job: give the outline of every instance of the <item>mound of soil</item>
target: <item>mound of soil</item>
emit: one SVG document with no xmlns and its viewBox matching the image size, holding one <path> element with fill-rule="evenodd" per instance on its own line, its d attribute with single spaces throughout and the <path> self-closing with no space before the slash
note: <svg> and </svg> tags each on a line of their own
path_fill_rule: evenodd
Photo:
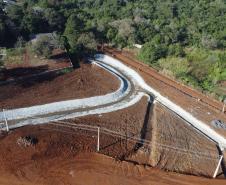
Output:
<svg viewBox="0 0 226 185">
<path fill-rule="evenodd" d="M 81 67 L 71 72 L 65 74 L 53 73 L 31 78 L 11 84 L 5 85 L 0 85 L 0 109 L 8 109 L 24 107 L 43 104 L 59 101 L 89 97 L 93 96 L 102 95 L 115 91 L 119 88 L 119 80 L 114 76 L 108 72 L 103 69 L 96 66 L 92 66 L 91 64 L 81 64 Z"/>
</svg>

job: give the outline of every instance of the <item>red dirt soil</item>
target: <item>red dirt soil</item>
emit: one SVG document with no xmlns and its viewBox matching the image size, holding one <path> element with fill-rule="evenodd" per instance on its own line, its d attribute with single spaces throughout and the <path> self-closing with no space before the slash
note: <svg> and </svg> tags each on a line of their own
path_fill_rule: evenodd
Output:
<svg viewBox="0 0 226 185">
<path fill-rule="evenodd" d="M 29 55 L 25 52 L 22 62 L 18 64 L 14 63 L 6 64 L 6 69 L 2 71 L 0 71 L 0 82 L 3 81 L 8 80 L 12 80 L 20 78 L 26 77 L 44 72 L 50 71 L 52 70 L 56 70 L 68 67 L 72 67 L 71 61 L 65 52 L 61 50 L 54 50 L 52 57 L 49 59 L 38 59 L 35 63 L 31 63 L 29 57 Z"/>
<path fill-rule="evenodd" d="M 78 132 L 72 135 L 59 132 L 52 130 L 45 130 L 49 127 L 45 125 L 46 126 L 25 127 L 13 131 L 7 136 L 2 136 L 0 139 L 0 146 L 1 150 L 0 155 L 0 185 L 7 185 L 82 185 L 150 185 L 205 185 L 221 185 L 225 184 L 225 180 L 215 180 L 166 172 L 140 165 L 135 165 L 131 163 L 117 161 L 109 157 L 101 155 L 102 154 L 93 153 L 95 149 L 96 139 L 87 135 L 82 134 Z M 17 143 L 17 139 L 29 135 L 38 139 L 38 143 L 36 145 L 28 147 L 19 146 Z"/>
<path fill-rule="evenodd" d="M 100 67 L 89 64 L 81 64 L 81 67 L 71 72 L 61 75 L 56 73 L 52 73 L 44 75 L 34 78 L 34 77 L 21 81 L 4 85 L 0 85 L 0 109 L 4 108 L 7 109 L 17 108 L 49 103 L 53 102 L 73 99 L 84 98 L 93 96 L 102 95 L 115 91 L 119 88 L 119 80 L 114 76 Z"/>
<path fill-rule="evenodd" d="M 105 52 L 113 56 L 132 68 L 138 72 L 144 79 L 146 83 L 158 91 L 164 96 L 168 98 L 175 103 L 180 106 L 202 121 L 203 121 L 216 131 L 226 137 L 226 130 L 222 129 L 218 129 L 214 127 L 210 124 L 212 120 L 216 119 L 220 119 L 226 122 L 226 114 L 221 112 L 223 105 L 222 103 L 210 98 L 199 92 L 166 77 L 156 71 L 150 67 L 130 57 L 119 51 L 107 48 L 105 48 Z"/>
<path fill-rule="evenodd" d="M 126 132 L 129 137 L 133 137 L 145 139 L 153 143 L 143 147 L 136 147 L 136 143 L 132 143 L 126 148 L 125 144 L 120 148 L 116 147 L 116 144 L 101 151 L 101 153 L 112 157 L 135 162 L 141 164 L 147 164 L 151 166 L 187 174 L 191 174 L 199 176 L 205 176 L 212 177 L 215 169 L 218 162 L 217 158 L 219 154 L 215 144 L 199 133 L 177 116 L 164 107 L 158 104 L 148 104 L 147 98 L 143 97 L 141 101 L 132 106 L 125 109 L 105 114 L 97 115 L 91 115 L 74 119 L 69 121 L 70 123 L 97 126 L 126 135 Z M 100 144 L 102 149 L 109 145 L 103 145 L 102 138 Z M 170 146 L 168 147 L 161 147 L 155 143 Z M 180 149 L 178 150 L 172 149 L 175 147 Z M 181 149 L 187 151 L 181 153 Z M 198 155 L 190 152 L 199 153 Z M 114 143 L 118 143 L 116 139 Z M 102 137 L 102 131 L 100 131 L 101 135 Z"/>
<path fill-rule="evenodd" d="M 194 185 L 213 185 L 211 184 L 221 185 L 225 184 L 225 180 L 211 180 L 209 179 L 164 172 L 159 170 L 130 163 L 117 161 L 111 158 L 99 154 L 93 153 L 96 149 L 96 134 L 77 131 L 72 135 L 68 132 L 61 132 L 54 130 L 51 126 L 43 125 L 33 127 L 29 126 L 12 131 L 8 136 L 0 136 L 0 184 L 9 185 L 45 185 L 60 184 L 70 185 L 77 184 L 92 185 L 96 184 L 101 185 L 138 185 L 136 184 L 145 185 L 151 184 L 155 185 Z M 28 91 L 24 90 L 25 95 L 20 99 L 21 94 L 16 91 L 21 90 L 12 87 L 24 89 L 21 85 L 12 86 L 5 94 L 13 92 L 11 106 L 19 100 L 20 105 L 27 105 L 28 102 L 36 103 L 35 96 L 43 96 L 41 100 L 55 100 L 60 97 L 65 99 L 65 95 L 71 97 L 73 91 L 77 92 L 79 83 L 83 87 L 77 96 L 92 95 L 104 88 L 108 92 L 113 86 L 118 87 L 118 81 L 115 77 L 115 86 L 112 80 L 112 75 L 105 72 L 107 76 L 103 77 L 103 73 L 95 70 L 101 70 L 103 69 L 81 66 L 79 76 L 77 71 L 71 72 L 75 74 L 70 76 L 71 73 L 54 78 L 49 82 L 29 84 Z M 147 117 L 148 111 L 146 98 L 144 98 L 138 104 L 127 109 L 107 114 L 91 116 L 74 119 L 74 123 L 92 124 L 106 127 L 118 131 L 132 133 L 139 133 L 144 124 L 149 121 Z M 119 142 L 114 138 L 101 134 L 101 152 L 113 156 L 120 156 L 124 153 L 125 145 L 124 141 Z M 33 136 L 38 139 L 38 143 L 34 146 L 28 147 L 22 147 L 17 144 L 17 139 L 28 135 Z M 72 85 L 71 78 L 74 79 L 75 75 L 78 82 L 73 89 L 67 87 Z M 48 90 L 40 91 L 44 94 L 33 94 L 34 92 L 39 93 L 40 89 L 46 89 Z M 64 89 L 61 95 L 57 88 Z M 166 86 L 156 85 L 156 88 L 163 88 Z M 3 98 L 2 103 L 9 99 Z M 128 144 L 129 151 L 132 145 Z M 104 79 L 109 78 L 110 83 Z M 10 106 L 10 101 L 5 105 Z M 95 79 L 91 76 L 95 73 Z M 0 90 L 5 91 L 2 86 Z M 149 78 L 148 82 L 153 83 Z M 144 79 L 148 79 L 146 75 Z M 49 92 L 49 96 L 45 97 Z M 50 91 L 49 87 L 53 88 Z M 52 85 L 49 84 L 54 81 Z"/>
</svg>

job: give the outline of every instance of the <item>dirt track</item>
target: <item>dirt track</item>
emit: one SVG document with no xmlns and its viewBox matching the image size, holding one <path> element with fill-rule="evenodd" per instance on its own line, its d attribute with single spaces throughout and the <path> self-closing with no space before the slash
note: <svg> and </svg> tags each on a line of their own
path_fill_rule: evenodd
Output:
<svg viewBox="0 0 226 185">
<path fill-rule="evenodd" d="M 220 119 L 226 122 L 226 115 L 220 111 L 222 107 L 222 103 L 212 99 L 194 90 L 193 90 L 186 86 L 180 84 L 160 74 L 151 68 L 146 65 L 139 62 L 135 60 L 130 57 L 126 56 L 120 52 L 111 49 L 107 49 L 106 52 L 109 54 L 114 55 L 114 57 L 136 70 L 144 79 L 147 83 L 149 85 L 158 91 L 164 96 L 169 98 L 169 99 L 189 112 L 195 117 L 208 124 L 212 128 L 216 131 L 226 137 L 226 130 L 220 129 L 215 128 L 210 124 L 212 120 L 216 119 Z M 200 99 L 200 101 L 197 100 Z"/>
<path fill-rule="evenodd" d="M 72 72 L 62 75 L 58 75 L 54 73 L 49 74 L 35 78 L 25 80 L 14 84 L 2 85 L 0 87 L 1 94 L 0 95 L 0 109 L 4 108 L 7 109 L 24 107 L 49 103 L 53 102 L 73 99 L 84 98 L 93 96 L 102 95 L 115 91 L 119 88 L 119 83 L 118 79 L 103 69 L 96 66 L 92 66 L 91 64 L 82 64 L 80 68 L 76 69 Z"/>
<path fill-rule="evenodd" d="M 187 86 L 185 86 L 182 84 L 163 75 L 162 75 L 155 70 L 149 66 L 145 64 L 138 61 L 130 56 L 129 53 L 123 52 L 122 52 L 108 48 L 106 48 L 106 52 L 107 52 L 114 55 L 118 58 L 120 59 L 127 64 L 131 65 L 132 67 L 137 68 L 142 72 L 147 74 L 150 75 L 157 80 L 162 82 L 173 88 L 174 88 L 183 93 L 186 95 L 199 100 L 200 101 L 212 107 L 221 111 L 223 106 L 223 103 L 210 98 L 199 92 Z M 129 62 L 128 63 L 128 58 L 131 61 Z"/>
<path fill-rule="evenodd" d="M 84 153 L 84 154 L 77 156 L 73 159 L 57 162 L 52 161 L 47 164 L 51 166 L 48 171 L 49 176 L 45 175 L 32 179 L 28 178 L 21 181 L 17 177 L 10 175 L 4 175 L 0 180 L 0 184 L 9 185 L 52 185 L 54 184 L 59 185 L 126 185 L 182 185 L 224 185 L 225 182 L 222 180 L 212 180 L 190 176 L 179 175 L 179 174 L 163 172 L 159 170 L 148 168 L 141 166 L 137 166 L 130 163 L 122 162 L 118 162 L 111 158 L 101 155 L 93 153 Z M 57 177 L 53 176 L 53 174 L 57 174 Z M 38 175 L 34 173 L 33 175 Z"/>
</svg>

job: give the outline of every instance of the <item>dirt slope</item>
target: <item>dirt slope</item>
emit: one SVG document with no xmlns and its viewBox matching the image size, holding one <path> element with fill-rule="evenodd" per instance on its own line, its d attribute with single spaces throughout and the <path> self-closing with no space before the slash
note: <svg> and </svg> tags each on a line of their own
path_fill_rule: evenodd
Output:
<svg viewBox="0 0 226 185">
<path fill-rule="evenodd" d="M 21 128 L 0 139 L 0 146 L 1 150 L 0 155 L 0 184 L 3 185 L 83 185 L 148 185 L 203 185 L 221 185 L 225 184 L 225 180 L 214 180 L 165 172 L 147 167 L 125 162 L 121 162 L 100 154 L 93 153 L 95 144 L 93 137 L 78 133 L 72 135 L 54 131 L 55 130 L 45 130 L 49 127 L 44 126 L 40 127 L 29 127 Z M 29 134 L 38 139 L 38 143 L 34 146 L 28 147 L 24 147 L 17 145 L 17 139 L 21 136 L 25 136 Z"/>
<path fill-rule="evenodd" d="M 117 78 L 108 72 L 99 67 L 88 64 L 82 64 L 81 67 L 69 73 L 62 75 L 58 75 L 54 73 L 36 78 L 28 79 L 25 81 L 7 85 L 0 85 L 0 109 L 4 108 L 7 109 L 24 107 L 41 104 L 50 103 L 52 102 L 66 100 L 82 98 L 93 96 L 102 95 L 115 91 L 119 88 L 119 82 Z"/>
<path fill-rule="evenodd" d="M 226 122 L 226 114 L 221 112 L 223 104 L 204 95 L 190 88 L 180 84 L 160 74 L 151 68 L 144 64 L 140 63 L 133 58 L 128 56 L 118 51 L 110 49 L 106 49 L 108 54 L 113 54 L 115 58 L 119 59 L 121 61 L 135 70 L 141 75 L 148 85 L 149 85 L 159 92 L 164 96 L 168 98 L 175 103 L 183 108 L 197 118 L 204 122 L 213 129 L 220 134 L 226 137 L 226 130 L 217 128 L 212 126 L 211 123 L 212 120 L 217 119 L 224 120 L 222 121 Z"/>
<path fill-rule="evenodd" d="M 114 131 L 123 133 L 125 136 L 127 132 L 128 137 L 135 137 L 154 142 L 147 146 L 137 145 L 136 142 L 128 142 L 127 144 L 118 142 L 115 138 L 108 142 L 102 142 L 105 138 L 101 138 L 101 149 L 109 145 L 105 150 L 101 150 L 102 153 L 110 156 L 135 162 L 141 164 L 146 164 L 163 169 L 187 174 L 202 175 L 212 177 L 218 161 L 219 153 L 215 143 L 209 140 L 191 127 L 182 119 L 171 112 L 166 108 L 157 103 L 155 104 L 148 104 L 147 99 L 144 98 L 135 105 L 126 109 L 106 114 L 98 115 L 92 115 L 75 119 L 70 121 L 75 124 L 85 124 L 107 128 Z M 117 147 L 117 143 L 120 143 L 120 148 Z"/>
<path fill-rule="evenodd" d="M 154 105 L 151 123 L 153 129 L 152 132 L 152 140 L 153 144 L 151 146 L 152 150 L 149 161 L 152 161 L 152 165 L 168 170 L 178 172 L 189 174 L 202 175 L 212 177 L 216 168 L 219 158 L 218 159 L 219 153 L 216 144 L 206 138 L 206 137 L 195 130 L 181 118 L 171 112 L 163 106 L 157 103 Z M 170 147 L 164 147 L 165 145 Z"/>
</svg>

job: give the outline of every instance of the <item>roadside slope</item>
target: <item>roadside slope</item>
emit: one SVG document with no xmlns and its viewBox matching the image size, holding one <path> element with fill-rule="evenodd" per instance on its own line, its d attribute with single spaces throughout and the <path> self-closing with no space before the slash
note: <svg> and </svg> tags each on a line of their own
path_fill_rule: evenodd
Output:
<svg viewBox="0 0 226 185">
<path fill-rule="evenodd" d="M 196 98 L 191 95 L 189 95 L 185 93 L 177 88 L 178 84 L 174 85 L 177 87 L 172 86 L 168 81 L 164 80 L 164 79 L 161 74 L 157 74 L 157 72 L 153 72 L 153 70 L 147 66 L 146 65 L 142 65 L 136 62 L 137 61 L 130 58 L 132 57 L 127 57 L 119 52 L 115 52 L 117 51 L 110 49 L 112 50 L 106 50 L 108 54 L 113 54 L 115 58 L 116 58 L 121 61 L 126 65 L 130 67 L 140 74 L 148 85 L 149 85 L 155 90 L 159 92 L 160 94 L 181 107 L 196 118 L 204 122 L 212 129 L 216 132 L 225 137 L 226 137 L 226 130 L 214 127 L 211 123 L 212 120 L 216 119 L 220 119 L 226 122 L 226 115 L 224 114 L 219 110 L 202 101 L 200 101 Z M 184 89 L 184 86 L 179 87 Z M 154 76 L 158 75 L 158 77 Z"/>
<path fill-rule="evenodd" d="M 53 73 L 41 76 L 37 78 L 33 78 L 22 81 L 16 83 L 5 85 L 0 85 L 0 109 L 4 108 L 7 109 L 26 107 L 43 104 L 66 100 L 84 98 L 94 96 L 103 95 L 114 91 L 118 89 L 120 85 L 119 80 L 113 75 L 98 66 L 94 66 L 90 64 L 81 64 L 81 67 L 73 71 L 66 74 L 60 75 Z"/>
<path fill-rule="evenodd" d="M 76 185 L 116 185 L 120 184 L 127 185 L 151 185 L 206 185 L 224 185 L 226 180 L 215 180 L 166 172 L 130 163 L 117 161 L 109 157 L 98 154 L 92 152 L 96 143 L 92 137 L 79 133 L 75 133 L 72 135 L 52 130 L 46 130 L 48 126 L 44 126 L 32 127 L 26 127 L 20 128 L 14 131 L 9 135 L 0 139 L 0 145 L 1 149 L 0 158 L 0 184 L 9 185 L 44 185 L 50 185 L 54 184 L 61 185 L 67 184 Z M 22 147 L 16 144 L 17 139 L 21 136 L 25 136 L 29 134 L 38 138 L 38 143 L 36 146 L 26 147 Z"/>
</svg>

